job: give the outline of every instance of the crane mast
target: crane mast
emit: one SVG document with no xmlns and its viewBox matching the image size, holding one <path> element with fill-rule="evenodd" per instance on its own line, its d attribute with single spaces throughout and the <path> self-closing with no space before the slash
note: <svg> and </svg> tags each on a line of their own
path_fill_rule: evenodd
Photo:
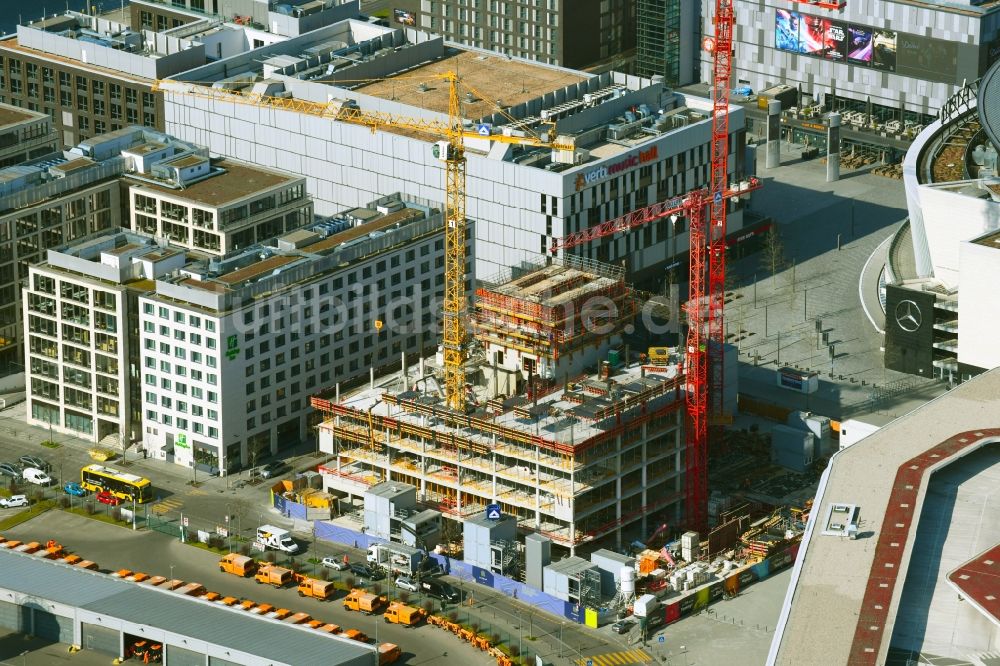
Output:
<svg viewBox="0 0 1000 666">
<path fill-rule="evenodd" d="M 452 409 L 461 412 L 465 412 L 465 387 L 464 364 L 465 325 L 464 318 L 466 306 L 465 282 L 466 266 L 466 170 L 460 102 L 454 79 L 450 80 L 448 137 L 449 153 L 446 157 L 446 188 L 447 192 L 445 242 L 445 276 L 443 318 L 443 348 L 445 395 L 448 406 Z"/>
</svg>

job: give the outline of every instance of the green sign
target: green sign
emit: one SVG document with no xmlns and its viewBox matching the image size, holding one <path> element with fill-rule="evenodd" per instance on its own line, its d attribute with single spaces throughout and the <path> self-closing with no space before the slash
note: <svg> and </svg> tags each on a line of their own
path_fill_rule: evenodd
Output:
<svg viewBox="0 0 1000 666">
<path fill-rule="evenodd" d="M 181 448 L 190 448 L 186 440 L 186 434 L 177 434 L 175 442 L 175 446 Z"/>
<path fill-rule="evenodd" d="M 230 335 L 227 340 L 227 348 L 226 355 L 229 360 L 233 360 L 237 357 L 239 353 L 238 342 L 238 335 Z"/>
</svg>

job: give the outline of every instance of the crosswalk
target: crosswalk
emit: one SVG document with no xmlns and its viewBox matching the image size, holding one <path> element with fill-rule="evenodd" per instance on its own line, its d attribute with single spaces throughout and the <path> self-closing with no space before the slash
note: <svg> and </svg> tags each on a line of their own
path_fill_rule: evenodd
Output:
<svg viewBox="0 0 1000 666">
<path fill-rule="evenodd" d="M 168 498 L 155 503 L 150 506 L 151 512 L 160 515 L 173 511 L 179 511 L 179 509 L 183 507 L 183 503 L 180 499 Z"/>
<path fill-rule="evenodd" d="M 648 653 L 641 649 L 633 649 L 633 650 L 614 652 L 580 658 L 576 660 L 577 666 L 625 666 L 631 664 L 642 664 L 651 662 L 652 658 Z"/>
</svg>

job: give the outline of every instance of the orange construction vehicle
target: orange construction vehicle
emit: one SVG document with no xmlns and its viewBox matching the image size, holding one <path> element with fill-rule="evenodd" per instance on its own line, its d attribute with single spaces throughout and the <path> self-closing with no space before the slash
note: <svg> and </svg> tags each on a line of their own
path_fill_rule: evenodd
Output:
<svg viewBox="0 0 1000 666">
<path fill-rule="evenodd" d="M 252 558 L 235 553 L 230 553 L 222 558 L 219 562 L 220 571 L 247 578 L 253 576 L 258 571 L 258 563 Z"/>
<path fill-rule="evenodd" d="M 335 585 L 333 581 L 323 581 L 304 577 L 299 581 L 298 588 L 298 595 L 304 597 L 311 597 L 323 601 L 329 600 L 335 595 Z"/>
<path fill-rule="evenodd" d="M 384 616 L 385 622 L 390 622 L 404 625 L 405 626 L 414 626 L 420 623 L 426 616 L 426 612 L 422 609 L 411 606 L 398 602 L 391 602 L 386 610 Z"/>
<path fill-rule="evenodd" d="M 344 609 L 351 610 L 360 611 L 368 615 L 378 612 L 387 602 L 387 597 L 384 595 L 375 595 L 364 590 L 355 588 L 351 592 L 343 601 Z"/>
<path fill-rule="evenodd" d="M 365 643 L 369 642 L 367 635 L 360 631 L 356 629 L 346 629 L 342 635 L 347 638 L 354 640 Z"/>
<path fill-rule="evenodd" d="M 255 576 L 255 581 L 259 584 L 269 584 L 277 588 L 283 587 L 290 583 L 293 579 L 293 573 L 291 570 L 273 565 L 265 565 L 258 570 Z"/>
<path fill-rule="evenodd" d="M 382 643 L 379 647 L 379 665 L 383 666 L 394 663 L 399 659 L 401 652 L 399 646 L 391 643 Z"/>
</svg>

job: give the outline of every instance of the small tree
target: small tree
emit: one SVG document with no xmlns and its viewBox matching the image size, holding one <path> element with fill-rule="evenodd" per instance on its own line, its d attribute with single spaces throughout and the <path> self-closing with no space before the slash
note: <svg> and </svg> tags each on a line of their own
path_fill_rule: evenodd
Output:
<svg viewBox="0 0 1000 666">
<path fill-rule="evenodd" d="M 372 586 L 372 590 L 373 592 L 376 596 L 381 595 L 382 591 L 382 585 L 378 583 L 374 583 Z"/>
<path fill-rule="evenodd" d="M 398 594 L 399 598 L 402 603 L 408 603 L 410 597 L 409 592 L 404 590 L 400 590 Z"/>
<path fill-rule="evenodd" d="M 772 223 L 767 233 L 764 238 L 764 242 L 762 258 L 762 268 L 771 275 L 772 281 L 777 273 L 784 269 L 787 263 L 785 252 L 782 240 L 776 224 Z"/>
<path fill-rule="evenodd" d="M 354 577 L 349 575 L 345 579 L 345 584 L 349 590 L 355 587 L 357 581 Z"/>
<path fill-rule="evenodd" d="M 426 600 L 422 603 L 422 607 L 427 614 L 429 615 L 432 613 L 434 604 L 431 600 Z"/>
</svg>

